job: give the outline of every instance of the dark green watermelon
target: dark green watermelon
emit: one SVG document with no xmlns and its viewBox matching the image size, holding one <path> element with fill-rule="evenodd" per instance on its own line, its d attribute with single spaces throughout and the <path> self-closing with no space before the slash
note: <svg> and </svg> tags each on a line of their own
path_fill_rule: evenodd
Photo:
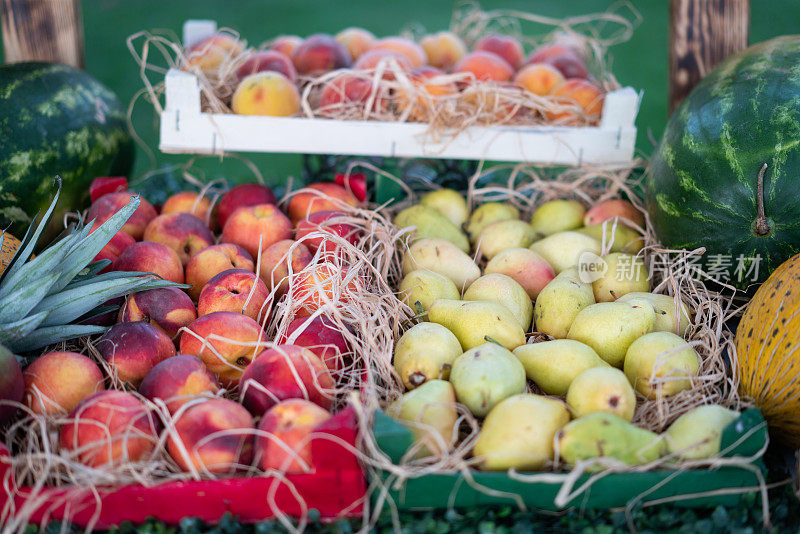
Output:
<svg viewBox="0 0 800 534">
<path fill-rule="evenodd" d="M 60 201 L 52 220 L 60 225 L 63 212 L 81 210 L 87 206 L 89 199 L 89 185 L 96 176 L 127 176 L 132 169 L 134 146 L 127 126 L 126 109 L 115 95 L 97 80 L 85 72 L 65 65 L 30 62 L 0 66 L 0 228 L 9 229 L 20 238 L 37 211 L 44 211 L 51 201 L 54 189 L 53 180 L 56 175 L 61 176 L 63 183 Z"/>
<path fill-rule="evenodd" d="M 707 252 L 701 265 L 706 268 L 716 262 L 719 279 L 741 288 L 762 282 L 777 266 L 800 250 L 800 36 L 786 36 L 755 45 L 725 60 L 699 83 L 669 120 L 663 137 L 650 163 L 645 186 L 647 205 L 657 236 L 666 247 L 679 249 L 706 248 Z M 767 167 L 763 176 L 763 209 L 766 218 L 758 223 L 758 175 L 765 163 Z"/>
</svg>

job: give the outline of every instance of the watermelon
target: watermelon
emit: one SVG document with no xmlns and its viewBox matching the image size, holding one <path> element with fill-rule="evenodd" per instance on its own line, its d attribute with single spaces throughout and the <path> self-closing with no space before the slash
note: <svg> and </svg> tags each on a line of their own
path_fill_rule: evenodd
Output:
<svg viewBox="0 0 800 534">
<path fill-rule="evenodd" d="M 755 45 L 723 61 L 699 83 L 668 121 L 665 132 L 651 160 L 645 182 L 646 202 L 654 229 L 661 243 L 670 248 L 690 250 L 705 246 L 706 253 L 700 265 L 717 280 L 742 288 L 759 284 L 785 260 L 800 251 L 800 36 L 785 36 Z"/>
<path fill-rule="evenodd" d="M 0 227 L 22 236 L 36 212 L 46 210 L 52 198 L 54 176 L 61 176 L 63 184 L 57 211 L 52 218 L 54 232 L 62 222 L 64 212 L 81 210 L 88 205 L 90 184 L 96 176 L 127 176 L 133 165 L 134 145 L 127 128 L 127 110 L 112 92 L 87 73 L 69 66 L 34 62 L 0 65 Z"/>
</svg>

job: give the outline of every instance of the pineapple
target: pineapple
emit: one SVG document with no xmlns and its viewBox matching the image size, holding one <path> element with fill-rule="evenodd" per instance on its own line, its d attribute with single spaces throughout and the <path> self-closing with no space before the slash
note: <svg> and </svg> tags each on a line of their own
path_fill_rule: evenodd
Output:
<svg viewBox="0 0 800 534">
<path fill-rule="evenodd" d="M 10 262 L 0 276 L 0 343 L 17 353 L 32 351 L 54 343 L 104 332 L 106 328 L 100 326 L 73 324 L 77 321 L 108 311 L 99 305 L 109 300 L 139 291 L 170 286 L 189 287 L 153 277 L 144 277 L 142 272 L 112 272 L 96 274 L 110 263 L 106 260 L 89 263 L 122 227 L 140 204 L 139 196 L 132 197 L 130 202 L 90 234 L 93 222 L 77 227 L 33 257 L 32 253 L 55 208 L 61 189 L 60 180 L 55 197 L 44 216 L 38 223 L 34 220 Z M 6 250 L 8 235 L 0 233 L 0 250 Z"/>
</svg>

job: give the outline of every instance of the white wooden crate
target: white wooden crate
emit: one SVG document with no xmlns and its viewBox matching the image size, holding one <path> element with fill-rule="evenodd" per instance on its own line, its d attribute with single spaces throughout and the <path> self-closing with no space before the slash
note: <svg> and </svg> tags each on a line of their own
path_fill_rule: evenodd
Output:
<svg viewBox="0 0 800 534">
<path fill-rule="evenodd" d="M 217 154 L 225 152 L 250 152 L 328 154 L 414 158 L 437 158 L 504 161 L 568 165 L 626 163 L 633 159 L 636 136 L 635 118 L 638 112 L 640 96 L 634 89 L 627 87 L 607 94 L 600 123 L 595 127 L 505 126 L 471 127 L 453 136 L 444 135 L 438 140 L 430 139 L 428 124 L 346 120 L 272 117 L 206 113 L 201 111 L 200 90 L 195 75 L 178 70 L 170 70 L 166 77 L 166 104 L 160 120 L 160 148 L 163 152 Z M 184 28 L 184 42 L 188 45 L 216 31 L 216 24 L 212 21 L 188 21 Z"/>
</svg>

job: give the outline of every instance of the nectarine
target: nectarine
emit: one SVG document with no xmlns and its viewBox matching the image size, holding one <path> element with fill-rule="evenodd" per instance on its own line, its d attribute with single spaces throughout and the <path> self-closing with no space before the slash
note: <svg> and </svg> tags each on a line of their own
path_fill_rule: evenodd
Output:
<svg viewBox="0 0 800 534">
<path fill-rule="evenodd" d="M 70 413 L 83 399 L 105 389 L 103 373 L 95 362 L 86 356 L 75 352 L 49 352 L 38 357 L 23 371 L 25 386 L 25 403 L 35 414 L 54 415 Z"/>
</svg>

